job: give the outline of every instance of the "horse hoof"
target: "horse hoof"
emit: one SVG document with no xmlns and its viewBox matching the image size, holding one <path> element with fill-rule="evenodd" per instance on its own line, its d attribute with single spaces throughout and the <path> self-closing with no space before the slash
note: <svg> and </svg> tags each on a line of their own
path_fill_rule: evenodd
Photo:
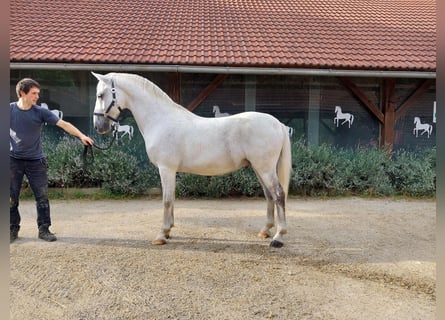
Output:
<svg viewBox="0 0 445 320">
<path fill-rule="evenodd" d="M 152 241 L 152 244 L 157 245 L 163 245 L 167 243 L 165 239 L 156 239 Z"/>
<path fill-rule="evenodd" d="M 275 240 L 274 240 L 270 242 L 270 247 L 276 248 L 280 248 L 283 247 L 284 244 L 282 242 Z"/>
<path fill-rule="evenodd" d="M 259 232 L 257 236 L 260 238 L 265 239 L 270 237 L 270 235 L 266 232 L 260 231 L 262 232 Z"/>
</svg>

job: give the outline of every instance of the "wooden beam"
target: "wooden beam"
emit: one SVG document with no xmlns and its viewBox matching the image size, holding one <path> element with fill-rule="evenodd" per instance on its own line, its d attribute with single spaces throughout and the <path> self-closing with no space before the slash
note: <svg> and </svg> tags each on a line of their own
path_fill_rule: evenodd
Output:
<svg viewBox="0 0 445 320">
<path fill-rule="evenodd" d="M 202 103 L 223 81 L 227 78 L 228 74 L 221 74 L 216 77 L 198 96 L 186 107 L 188 110 L 192 111 Z"/>
<path fill-rule="evenodd" d="M 395 79 L 390 78 L 384 80 L 383 83 L 384 87 L 382 99 L 382 109 L 384 113 L 384 121 L 382 125 L 381 134 L 380 145 L 388 148 L 388 151 L 392 151 L 394 140 L 395 114 L 396 105 L 395 84 Z"/>
<path fill-rule="evenodd" d="M 396 121 L 403 115 L 404 115 L 409 108 L 417 98 L 421 95 L 433 84 L 435 80 L 433 79 L 427 79 L 408 97 L 405 101 L 396 111 L 395 115 L 395 119 Z"/>
<path fill-rule="evenodd" d="M 339 77 L 340 82 L 354 94 L 370 111 L 381 123 L 384 123 L 384 115 L 366 96 L 353 82 L 348 79 L 343 77 Z"/>
<path fill-rule="evenodd" d="M 174 101 L 179 104 L 180 104 L 181 100 L 180 89 L 180 75 L 177 71 L 176 73 L 168 73 L 168 94 L 172 99 Z"/>
</svg>

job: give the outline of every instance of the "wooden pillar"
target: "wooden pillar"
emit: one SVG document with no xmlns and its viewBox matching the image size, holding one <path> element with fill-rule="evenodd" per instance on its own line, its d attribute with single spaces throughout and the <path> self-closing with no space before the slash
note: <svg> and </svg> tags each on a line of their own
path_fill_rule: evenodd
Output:
<svg viewBox="0 0 445 320">
<path fill-rule="evenodd" d="M 181 103 L 180 84 L 180 75 L 177 71 L 176 73 L 168 73 L 168 94 L 172 100 L 179 104 Z"/>
<path fill-rule="evenodd" d="M 245 95 L 244 99 L 245 105 L 245 110 L 243 111 L 255 111 L 256 109 L 256 75 L 245 75 L 244 80 L 245 78 Z"/>
<path fill-rule="evenodd" d="M 309 94 L 309 108 L 307 124 L 307 130 L 308 144 L 314 146 L 319 146 L 320 116 L 320 81 L 318 77 L 311 77 L 310 83 Z"/>
<path fill-rule="evenodd" d="M 388 148 L 388 151 L 392 151 L 393 146 L 394 142 L 394 130 L 396 118 L 395 114 L 396 108 L 395 82 L 396 81 L 392 77 L 387 79 L 383 80 L 383 84 L 382 109 L 384 116 L 384 120 L 382 124 L 381 132 L 380 145 L 381 146 Z"/>
</svg>

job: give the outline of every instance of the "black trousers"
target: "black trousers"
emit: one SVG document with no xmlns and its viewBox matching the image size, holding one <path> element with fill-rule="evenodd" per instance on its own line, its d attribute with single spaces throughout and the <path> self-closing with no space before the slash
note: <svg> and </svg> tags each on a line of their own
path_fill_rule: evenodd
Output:
<svg viewBox="0 0 445 320">
<path fill-rule="evenodd" d="M 20 192 L 24 177 L 26 175 L 35 198 L 37 213 L 37 226 L 46 225 L 51 226 L 50 209 L 48 197 L 48 188 L 47 165 L 46 159 L 44 158 L 37 160 L 29 160 L 17 159 L 10 157 L 10 228 L 11 230 L 20 228 L 21 217 L 18 209 Z"/>
</svg>

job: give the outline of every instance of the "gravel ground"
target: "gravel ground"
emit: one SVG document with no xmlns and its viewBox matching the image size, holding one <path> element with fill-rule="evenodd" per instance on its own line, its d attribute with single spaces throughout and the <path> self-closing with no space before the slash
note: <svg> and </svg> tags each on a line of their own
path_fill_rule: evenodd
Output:
<svg viewBox="0 0 445 320">
<path fill-rule="evenodd" d="M 196 200 L 177 200 L 175 204 L 175 224 L 168 245 L 158 246 L 150 244 L 162 226 L 162 205 L 159 199 L 117 200 L 52 200 L 53 231 L 58 237 L 58 241 L 50 243 L 37 239 L 36 216 L 33 201 L 21 201 L 22 225 L 18 240 L 10 245 L 10 317 L 17 320 L 52 319 L 229 319 L 367 319 L 434 319 L 436 307 L 435 288 L 436 273 L 435 252 L 435 225 L 436 203 L 431 200 L 401 200 L 346 198 L 330 200 L 292 198 L 288 200 L 287 210 L 288 232 L 283 249 L 275 249 L 268 246 L 270 240 L 258 239 L 256 235 L 265 222 L 265 201 L 260 199 Z"/>
</svg>

